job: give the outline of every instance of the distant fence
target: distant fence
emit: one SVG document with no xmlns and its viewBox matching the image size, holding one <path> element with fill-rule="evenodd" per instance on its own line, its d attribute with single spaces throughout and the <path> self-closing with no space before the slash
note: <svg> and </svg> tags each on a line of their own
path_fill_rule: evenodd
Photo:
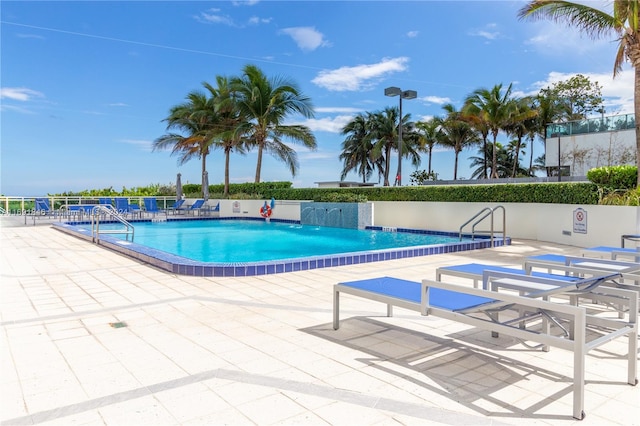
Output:
<svg viewBox="0 0 640 426">
<path fill-rule="evenodd" d="M 92 197 L 70 196 L 65 197 L 57 196 L 0 196 L 0 214 L 5 215 L 31 215 L 35 210 L 35 198 L 45 198 L 49 200 L 52 209 L 57 210 L 64 206 L 99 204 L 99 198 L 110 198 L 108 197 Z M 172 207 L 176 200 L 176 196 L 156 196 L 158 207 L 164 209 Z M 147 197 L 135 196 L 133 197 L 121 197 L 127 198 L 130 204 L 134 204 L 140 206 L 144 205 L 143 199 Z M 112 199 L 117 197 L 111 197 Z"/>
</svg>

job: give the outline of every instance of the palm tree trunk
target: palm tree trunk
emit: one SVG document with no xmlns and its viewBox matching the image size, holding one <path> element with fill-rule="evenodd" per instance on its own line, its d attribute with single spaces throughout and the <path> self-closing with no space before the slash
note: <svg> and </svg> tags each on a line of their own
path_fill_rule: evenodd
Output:
<svg viewBox="0 0 640 426">
<path fill-rule="evenodd" d="M 202 179 L 201 182 L 201 189 L 204 190 L 205 182 L 205 178 L 204 178 L 206 170 L 206 154 L 202 154 L 202 162 L 201 169 L 202 167 L 201 174 Z"/>
<path fill-rule="evenodd" d="M 497 133 L 493 133 L 493 142 L 492 163 L 492 168 L 491 177 L 492 179 L 497 178 L 498 178 L 497 169 Z"/>
<path fill-rule="evenodd" d="M 429 177 L 431 175 L 432 159 L 432 147 L 429 148 L 428 165 L 428 173 Z"/>
<path fill-rule="evenodd" d="M 255 183 L 260 183 L 261 171 L 262 160 L 263 148 L 263 144 L 261 143 L 258 148 L 257 161 L 256 171 L 255 178 Z"/>
<path fill-rule="evenodd" d="M 487 169 L 488 165 L 487 152 L 487 140 L 486 136 L 483 135 L 483 149 L 484 161 L 483 178 L 486 179 L 488 178 Z"/>
<path fill-rule="evenodd" d="M 385 161 L 384 182 L 383 186 L 390 186 L 389 179 L 390 160 L 390 156 L 391 150 L 390 146 L 386 146 Z"/>
<path fill-rule="evenodd" d="M 518 169 L 519 163 L 519 154 L 521 142 L 521 136 L 518 136 L 515 152 L 514 162 L 512 170 L 512 174 L 511 177 L 514 178 L 516 177 L 516 170 Z"/>
<path fill-rule="evenodd" d="M 456 150 L 455 153 L 454 168 L 454 172 L 453 179 L 456 180 L 457 180 L 458 161 L 458 159 L 459 151 Z"/>
<path fill-rule="evenodd" d="M 533 167 L 533 151 L 534 137 L 530 137 L 530 157 L 529 174 L 532 178 L 534 176 Z"/>
<path fill-rule="evenodd" d="M 226 148 L 225 151 L 225 173 L 224 180 L 225 178 L 224 187 L 224 197 L 228 196 L 229 192 L 229 177 L 230 155 L 230 148 Z"/>
</svg>

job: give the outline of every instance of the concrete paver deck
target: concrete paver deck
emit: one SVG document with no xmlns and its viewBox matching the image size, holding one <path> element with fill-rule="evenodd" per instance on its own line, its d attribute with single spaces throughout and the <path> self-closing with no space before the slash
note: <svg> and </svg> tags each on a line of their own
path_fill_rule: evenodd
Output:
<svg viewBox="0 0 640 426">
<path fill-rule="evenodd" d="M 640 390 L 626 384 L 626 342 L 621 338 L 591 352 L 587 358 L 586 419 L 580 423 L 571 418 L 572 353 L 553 348 L 549 353 L 527 348 L 509 337 L 491 338 L 489 333 L 452 322 L 399 309 L 388 319 L 384 305 L 343 294 L 340 331 L 332 330 L 332 284 L 385 275 L 408 279 L 435 278 L 436 267 L 471 262 L 520 267 L 524 256 L 552 252 L 578 255 L 578 248 L 532 241 L 516 241 L 509 247 L 246 278 L 209 278 L 178 276 L 158 270 L 44 226 L 4 226 L 1 231 L 0 343 L 1 377 L 0 421 L 6 425 L 33 424 L 345 424 L 639 424 Z"/>
</svg>

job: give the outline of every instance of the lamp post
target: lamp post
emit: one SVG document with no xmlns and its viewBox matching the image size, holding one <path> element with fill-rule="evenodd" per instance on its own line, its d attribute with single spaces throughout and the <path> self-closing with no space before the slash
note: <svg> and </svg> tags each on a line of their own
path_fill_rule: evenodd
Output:
<svg viewBox="0 0 640 426">
<path fill-rule="evenodd" d="M 558 175 L 558 182 L 561 182 L 562 167 L 561 162 L 561 137 L 562 121 L 559 121 L 556 127 L 557 131 L 558 143 L 557 151 L 558 155 L 558 167 L 557 171 Z"/>
<path fill-rule="evenodd" d="M 415 99 L 417 96 L 417 92 L 413 90 L 406 90 L 404 91 L 397 87 L 389 87 L 385 89 L 385 96 L 391 96 L 389 97 L 399 96 L 399 118 L 398 141 L 398 152 L 399 154 L 397 174 L 396 179 L 397 177 L 398 186 L 402 186 L 402 182 L 401 178 L 402 174 L 402 144 L 403 140 L 402 135 L 402 99 Z"/>
<path fill-rule="evenodd" d="M 558 132 L 558 182 L 562 181 L 561 180 L 561 172 L 562 174 L 561 165 L 561 155 L 560 136 L 560 132 Z"/>
</svg>

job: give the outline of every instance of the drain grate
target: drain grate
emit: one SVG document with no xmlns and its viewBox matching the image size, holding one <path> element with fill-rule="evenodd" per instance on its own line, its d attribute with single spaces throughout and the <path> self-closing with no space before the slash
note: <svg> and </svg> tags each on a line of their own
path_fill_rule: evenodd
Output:
<svg viewBox="0 0 640 426">
<path fill-rule="evenodd" d="M 127 327 L 127 324 L 124 322 L 111 322 L 113 323 L 109 323 L 109 327 L 110 326 L 113 328 L 120 328 Z"/>
</svg>

